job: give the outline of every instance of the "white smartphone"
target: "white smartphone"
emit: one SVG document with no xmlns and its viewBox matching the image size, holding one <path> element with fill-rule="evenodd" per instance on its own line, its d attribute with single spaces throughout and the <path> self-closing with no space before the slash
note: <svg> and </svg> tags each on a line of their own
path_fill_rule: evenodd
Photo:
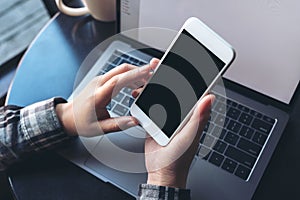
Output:
<svg viewBox="0 0 300 200">
<path fill-rule="evenodd" d="M 220 76 L 222 76 L 235 57 L 235 53 L 232 47 L 213 31 L 197 18 L 193 17 L 187 20 L 161 59 L 150 80 L 148 81 L 143 90 L 133 103 L 130 110 L 132 115 L 138 119 L 141 125 L 154 139 L 157 143 L 163 146 L 167 145 L 174 136 L 186 123 L 190 117 L 195 106 L 198 101 L 205 96 L 216 82 Z"/>
</svg>

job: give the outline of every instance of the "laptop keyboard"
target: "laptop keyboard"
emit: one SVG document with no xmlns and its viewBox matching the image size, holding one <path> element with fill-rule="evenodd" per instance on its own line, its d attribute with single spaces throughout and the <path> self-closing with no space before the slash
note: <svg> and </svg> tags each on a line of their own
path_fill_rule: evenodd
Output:
<svg viewBox="0 0 300 200">
<path fill-rule="evenodd" d="M 220 95 L 216 94 L 216 98 L 212 110 L 211 117 L 202 134 L 198 151 L 197 156 L 222 169 L 237 176 L 243 180 L 247 180 L 270 133 L 275 123 L 275 119 L 272 118 L 241 104 L 229 99 L 226 99 Z M 131 88 L 123 88 L 112 100 L 106 108 L 120 116 L 129 115 L 129 109 L 134 100 L 131 95 Z M 119 51 L 115 51 L 99 75 L 103 74 L 123 63 L 128 63 L 133 65 L 140 66 L 147 64 L 146 62 L 123 53 Z"/>
<path fill-rule="evenodd" d="M 115 96 L 107 107 L 107 109 L 113 112 L 118 115 L 122 116 L 129 115 L 129 111 L 130 107 L 134 100 L 131 94 L 132 90 L 129 88 L 124 87 L 116 96 Z M 142 66 L 147 64 L 146 62 L 123 53 L 117 50 L 116 50 L 109 59 L 105 66 L 102 69 L 99 74 L 100 75 L 101 75 L 122 64 L 125 63 L 131 64 L 137 66 Z"/>
<path fill-rule="evenodd" d="M 212 109 L 211 117 L 203 132 L 200 141 L 200 145 L 197 154 L 201 158 L 226 171 L 235 175 L 243 180 L 247 180 L 270 133 L 275 123 L 275 119 L 272 118 L 229 99 L 226 99 L 220 95 L 216 94 L 216 100 Z"/>
</svg>

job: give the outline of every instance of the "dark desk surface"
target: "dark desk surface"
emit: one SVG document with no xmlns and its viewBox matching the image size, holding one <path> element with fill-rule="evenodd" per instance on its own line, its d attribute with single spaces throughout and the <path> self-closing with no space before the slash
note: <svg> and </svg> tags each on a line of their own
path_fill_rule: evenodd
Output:
<svg viewBox="0 0 300 200">
<path fill-rule="evenodd" d="M 115 32 L 115 23 L 105 23 L 97 22 L 88 17 L 70 17 L 63 15 L 58 15 L 47 26 L 29 49 L 19 66 L 17 73 L 8 98 L 8 103 L 25 106 L 35 102 L 56 96 L 60 96 L 66 98 L 71 94 L 73 87 L 76 75 L 82 62 L 89 52 L 100 42 L 110 36 Z M 108 199 L 131 199 L 133 198 L 109 184 L 103 182 L 63 159 L 54 152 L 48 152 L 35 156 L 9 170 L 10 183 L 18 199 Z M 261 181 L 253 199 L 290 199 L 300 198 L 299 182 L 300 178 L 300 151 L 298 147 L 300 144 L 300 133 L 298 129 L 300 126 L 300 97 L 298 88 L 292 107 L 291 118 Z"/>
</svg>

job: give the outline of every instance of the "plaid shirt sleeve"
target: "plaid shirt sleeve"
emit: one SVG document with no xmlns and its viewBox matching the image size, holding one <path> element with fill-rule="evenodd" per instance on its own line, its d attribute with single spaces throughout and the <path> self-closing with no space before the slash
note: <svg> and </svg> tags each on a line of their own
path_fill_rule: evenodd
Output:
<svg viewBox="0 0 300 200">
<path fill-rule="evenodd" d="M 21 159 L 30 153 L 34 152 L 38 152 L 44 149 L 48 149 L 71 138 L 71 137 L 64 133 L 55 111 L 55 107 L 57 103 L 62 103 L 67 102 L 63 99 L 59 98 L 54 98 L 49 100 L 44 101 L 22 108 L 15 106 L 6 106 L 0 108 L 0 170 L 5 170 L 8 166 Z"/>
<path fill-rule="evenodd" d="M 148 184 L 141 184 L 139 188 L 139 200 L 190 200 L 191 198 L 190 194 L 190 190 L 186 189 L 173 188 L 171 187 L 159 186 Z"/>
</svg>

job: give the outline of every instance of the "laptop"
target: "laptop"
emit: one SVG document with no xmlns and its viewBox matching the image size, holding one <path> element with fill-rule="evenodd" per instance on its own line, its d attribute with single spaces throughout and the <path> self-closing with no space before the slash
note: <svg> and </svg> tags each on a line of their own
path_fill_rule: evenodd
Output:
<svg viewBox="0 0 300 200">
<path fill-rule="evenodd" d="M 257 43 L 251 32 L 240 28 L 241 25 L 259 28 L 259 33 L 269 32 L 273 28 L 278 28 L 278 21 L 274 20 L 273 24 L 263 24 L 271 21 L 275 18 L 287 23 L 284 28 L 290 28 L 294 26 L 289 17 L 294 7 L 285 2 L 278 5 L 276 0 L 270 5 L 262 5 L 260 1 L 237 3 L 233 1 L 220 2 L 214 1 L 192 1 L 188 3 L 176 3 L 170 0 L 162 1 L 156 0 L 146 1 L 118 0 L 116 5 L 118 12 L 118 30 L 122 33 L 111 39 L 94 51 L 103 53 L 90 64 L 90 69 L 80 81 L 70 98 L 71 100 L 93 78 L 106 72 L 123 63 L 129 63 L 139 66 L 146 64 L 154 57 L 160 58 L 163 53 L 163 43 L 168 43 L 172 38 L 172 32 L 165 28 L 160 34 L 170 36 L 160 41 L 147 31 L 129 32 L 127 30 L 147 25 L 151 26 L 160 25 L 165 22 L 163 27 L 177 29 L 187 17 L 180 10 L 191 10 L 190 14 L 202 19 L 236 48 L 237 58 L 229 73 L 225 74 L 223 80 L 225 84 L 226 96 L 222 95 L 221 88 L 215 87 L 213 91 L 217 97 L 212 110 L 211 118 L 202 134 L 198 150 L 190 169 L 187 187 L 192 190 L 192 199 L 251 199 L 269 161 L 289 119 L 288 110 L 292 97 L 299 83 L 299 60 L 286 58 L 295 56 L 289 52 L 299 52 L 299 45 L 287 53 L 276 58 L 276 52 L 267 45 L 279 41 L 274 38 L 282 38 L 282 32 L 275 32 L 269 37 L 259 41 L 267 40 L 261 47 L 252 45 Z M 141 127 L 135 127 L 127 130 L 92 138 L 81 138 L 65 149 L 60 152 L 64 157 L 83 169 L 104 181 L 115 185 L 133 196 L 137 196 L 139 183 L 146 183 L 147 175 L 145 167 L 143 150 L 145 133 Z M 112 100 L 108 106 L 111 116 L 129 115 L 129 108 L 133 100 L 130 88 L 124 88 Z M 292 86 L 287 85 L 283 95 L 275 92 L 274 86 L 278 87 L 271 77 L 276 75 L 278 71 L 268 71 L 271 64 L 277 69 L 281 69 L 282 59 L 286 60 L 285 69 L 280 72 L 287 75 L 297 74 L 287 82 L 292 82 Z M 293 41 L 299 41 L 298 36 L 291 40 L 285 37 L 280 41 L 280 45 L 288 45 Z M 267 74 L 263 85 L 252 85 L 261 79 L 254 74 L 263 74 Z M 161 10 L 169 2 L 174 6 L 168 12 L 169 17 Z M 217 8 L 228 11 L 228 15 L 221 15 L 215 12 Z M 206 10 L 202 12 L 192 12 L 199 7 L 201 11 L 201 6 Z M 295 18 L 300 20 L 300 13 L 294 11 Z M 171 14 L 178 14 L 178 20 L 174 21 Z M 300 34 L 300 29 L 294 28 L 293 31 Z M 245 72 L 240 71 L 239 65 L 244 67 Z M 255 69 L 250 72 L 245 73 L 248 68 Z M 149 20 L 150 12 L 154 20 Z M 258 63 L 260 71 L 256 73 Z M 246 15 L 254 13 L 255 17 Z M 297 0 L 293 4 L 300 4 Z M 266 56 L 257 56 L 262 54 Z"/>
</svg>

